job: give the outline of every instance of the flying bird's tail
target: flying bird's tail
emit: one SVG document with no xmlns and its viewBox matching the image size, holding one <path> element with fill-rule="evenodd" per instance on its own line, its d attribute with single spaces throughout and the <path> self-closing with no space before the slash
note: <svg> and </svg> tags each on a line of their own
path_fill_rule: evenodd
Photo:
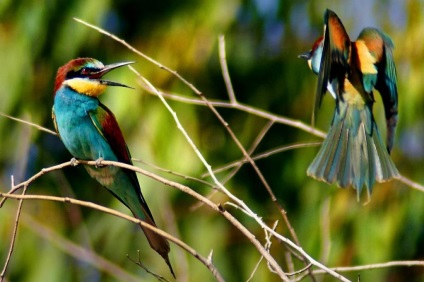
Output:
<svg viewBox="0 0 424 282">
<path fill-rule="evenodd" d="M 357 190 L 358 200 L 359 200 L 362 188 L 365 184 L 368 196 L 370 196 L 374 182 L 385 182 L 393 178 L 398 178 L 399 174 L 380 136 L 374 119 L 372 115 L 372 107 L 371 103 L 366 105 L 351 104 L 346 101 L 339 100 L 329 132 L 321 147 L 319 152 L 307 170 L 307 174 L 312 177 L 331 184 L 336 182 L 341 188 L 352 186 Z"/>
</svg>

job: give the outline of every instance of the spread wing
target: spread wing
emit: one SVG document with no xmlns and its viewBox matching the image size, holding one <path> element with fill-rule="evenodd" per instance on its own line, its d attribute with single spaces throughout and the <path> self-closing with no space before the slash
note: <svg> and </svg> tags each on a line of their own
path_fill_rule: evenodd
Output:
<svg viewBox="0 0 424 282">
<path fill-rule="evenodd" d="M 314 122 L 316 113 L 320 106 L 322 101 L 322 98 L 327 90 L 327 85 L 330 83 L 340 99 L 345 77 L 349 69 L 349 56 L 351 43 L 348 35 L 341 21 L 333 11 L 327 9 L 324 18 L 324 39 L 323 52 L 321 60 L 320 69 L 318 76 L 318 84 L 316 92 L 313 119 L 313 124 Z"/>
<path fill-rule="evenodd" d="M 375 65 L 378 71 L 374 86 L 380 93 L 384 104 L 387 130 L 387 136 L 386 143 L 388 152 L 390 152 L 393 146 L 395 133 L 398 117 L 398 103 L 397 80 L 396 70 L 394 62 L 393 53 L 394 46 L 390 37 L 377 29 L 373 28 L 365 28 L 358 37 L 358 40 L 363 40 L 368 48 L 369 52 L 375 59 Z"/>
</svg>

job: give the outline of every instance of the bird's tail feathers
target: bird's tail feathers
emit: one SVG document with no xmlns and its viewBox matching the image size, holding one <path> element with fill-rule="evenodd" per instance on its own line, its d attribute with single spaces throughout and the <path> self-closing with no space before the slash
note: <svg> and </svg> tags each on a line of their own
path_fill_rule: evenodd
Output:
<svg viewBox="0 0 424 282">
<path fill-rule="evenodd" d="M 165 261 L 175 279 L 175 274 L 171 265 L 168 254 L 170 251 L 170 246 L 168 241 L 162 236 L 146 227 L 142 226 L 141 227 L 142 229 L 145 234 L 152 249 L 153 249 L 159 254 L 160 254 Z M 157 227 L 153 219 L 149 217 L 147 213 L 143 211 L 145 215 L 137 215 L 134 211 L 133 213 L 135 217 L 155 227 Z"/>
<path fill-rule="evenodd" d="M 307 170 L 307 174 L 312 177 L 331 184 L 336 183 L 343 188 L 353 186 L 357 191 L 358 201 L 364 184 L 367 189 L 368 198 L 375 182 L 385 182 L 393 178 L 398 178 L 399 174 L 381 138 L 372 114 L 371 107 L 365 106 L 360 109 L 357 105 L 345 103 L 339 103 L 339 107 L 336 109 L 332 124 L 327 136 L 322 145 L 318 154 Z"/>
<path fill-rule="evenodd" d="M 155 227 L 157 227 L 155 223 L 151 212 L 142 194 L 135 174 L 128 174 L 125 170 L 111 166 L 99 168 L 90 166 L 85 166 L 89 174 L 103 185 L 119 200 L 126 206 L 129 208 L 135 217 Z M 152 249 L 162 256 L 174 277 L 175 275 L 169 260 L 168 254 L 170 251 L 170 246 L 168 241 L 162 236 L 151 230 L 146 227 L 140 226 L 145 234 Z"/>
</svg>

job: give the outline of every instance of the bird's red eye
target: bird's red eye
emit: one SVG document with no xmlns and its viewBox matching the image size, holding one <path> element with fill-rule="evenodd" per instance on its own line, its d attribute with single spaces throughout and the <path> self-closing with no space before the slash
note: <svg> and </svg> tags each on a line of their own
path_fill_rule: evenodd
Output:
<svg viewBox="0 0 424 282">
<path fill-rule="evenodd" d="M 87 68 L 83 68 L 82 70 L 81 68 L 81 73 L 82 75 L 86 75 L 90 73 L 89 72 Z"/>
</svg>

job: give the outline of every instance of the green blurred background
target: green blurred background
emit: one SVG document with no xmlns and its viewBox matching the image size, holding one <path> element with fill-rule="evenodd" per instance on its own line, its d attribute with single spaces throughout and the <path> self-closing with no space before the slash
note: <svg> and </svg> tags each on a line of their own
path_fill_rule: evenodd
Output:
<svg viewBox="0 0 424 282">
<path fill-rule="evenodd" d="M 353 41 L 364 26 L 375 26 L 390 34 L 395 44 L 395 57 L 398 73 L 400 119 L 392 156 L 401 174 L 419 183 L 424 184 L 424 87 L 422 75 L 424 68 L 424 2 L 415 0 L 307 1 L 289 0 L 129 1 L 78 1 L 0 0 L 0 111 L 53 129 L 51 118 L 52 93 L 56 69 L 74 57 L 93 57 L 107 63 L 136 60 L 135 68 L 158 88 L 192 98 L 198 98 L 174 76 L 158 68 L 111 39 L 74 21 L 72 17 L 78 17 L 112 32 L 152 58 L 175 70 L 201 90 L 208 99 L 229 100 L 222 77 L 218 53 L 218 35 L 225 34 L 228 65 L 237 99 L 241 102 L 275 114 L 309 123 L 316 80 L 304 61 L 297 59 L 297 55 L 307 50 L 321 33 L 325 7 L 338 13 Z M 328 266 L 348 266 L 377 263 L 394 260 L 424 260 L 424 194 L 397 181 L 375 185 L 371 202 L 365 206 L 357 202 L 354 189 L 343 190 L 316 181 L 306 176 L 306 169 L 318 150 L 316 146 L 276 154 L 256 162 L 287 213 L 305 251 Z M 130 281 L 131 277 L 145 281 L 157 281 L 128 259 L 126 253 L 136 259 L 138 249 L 142 261 L 148 268 L 168 278 L 170 274 L 160 257 L 151 249 L 139 228 L 128 222 L 96 211 L 71 205 L 42 201 L 25 201 L 15 249 L 7 275 L 7 281 Z M 227 281 L 246 281 L 261 256 L 243 235 L 222 217 L 206 207 L 194 207 L 198 203 L 188 195 L 144 177 L 139 177 L 144 194 L 159 226 L 192 246 L 205 257 L 213 250 L 215 265 Z M 137 90 L 111 88 L 100 98 L 116 115 L 133 157 L 173 171 L 200 178 L 205 169 L 185 140 L 159 99 L 140 88 L 136 76 L 124 68 L 107 75 L 111 79 L 132 86 Z M 44 168 L 70 160 L 71 156 L 57 137 L 0 116 L 0 192 L 10 190 L 10 174 L 18 183 Z M 243 156 L 223 127 L 207 108 L 169 100 L 187 131 L 214 169 Z M 101 204 L 128 213 L 125 207 L 89 176 L 82 167 L 68 168 L 45 175 L 30 186 L 28 193 L 72 197 Z M 277 232 L 290 237 L 280 215 L 251 166 L 245 165 L 225 186 L 269 223 L 280 220 Z M 267 120 L 237 110 L 220 108 L 219 110 L 246 148 L 250 147 Z M 255 152 L 261 152 L 289 144 L 321 141 L 318 137 L 286 125 L 274 124 Z M 348 279 L 366 281 L 424 281 L 424 268 L 393 267 L 384 269 L 346 273 Z M 215 281 L 209 271 L 194 258 L 172 244 L 171 259 L 179 281 Z M 5 262 L 13 227 L 17 201 L 9 200 L 0 211 L 0 266 Z M 207 186 L 158 171 L 150 166 L 137 163 L 141 167 L 189 186 L 206 196 L 212 190 Z M 328 128 L 334 106 L 333 99 L 326 97 L 316 125 L 325 132 Z M 264 243 L 264 232 L 249 218 L 238 210 L 227 208 Z M 277 279 L 262 261 L 252 281 L 273 281 Z M 286 268 L 285 248 L 275 241 L 270 253 Z M 376 117 L 384 136 L 384 112 L 377 94 Z M 99 257 L 120 268 L 124 274 L 110 267 L 98 267 Z M 219 204 L 229 200 L 219 193 L 211 198 Z M 318 281 L 335 281 L 331 276 L 317 276 Z M 296 270 L 305 266 L 294 257 Z M 99 255 L 94 258 L 79 248 Z M 227 171 L 217 175 L 223 180 Z"/>
</svg>

